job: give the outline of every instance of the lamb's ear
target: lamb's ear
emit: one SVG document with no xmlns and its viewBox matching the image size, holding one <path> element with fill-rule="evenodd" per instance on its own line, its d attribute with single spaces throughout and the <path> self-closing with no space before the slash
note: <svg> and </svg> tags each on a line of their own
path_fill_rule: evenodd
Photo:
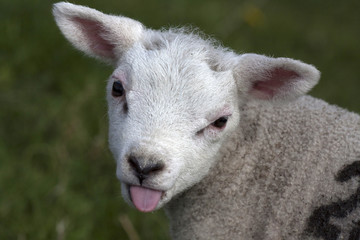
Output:
<svg viewBox="0 0 360 240">
<path fill-rule="evenodd" d="M 120 16 L 115 16 L 104 14 L 96 10 L 86 7 L 64 2 L 54 4 L 53 9 L 53 13 L 57 24 L 67 39 L 78 49 L 89 55 L 113 64 L 120 58 L 122 54 L 141 38 L 144 31 L 143 24 L 132 19 Z"/>
<path fill-rule="evenodd" d="M 244 54 L 239 57 L 239 61 L 234 70 L 235 76 L 240 94 L 250 99 L 267 100 L 278 102 L 286 102 L 297 98 L 302 95 L 306 94 L 312 87 L 316 85 L 320 77 L 320 73 L 314 66 L 299 61 L 287 58 L 273 58 L 255 54 Z"/>
</svg>

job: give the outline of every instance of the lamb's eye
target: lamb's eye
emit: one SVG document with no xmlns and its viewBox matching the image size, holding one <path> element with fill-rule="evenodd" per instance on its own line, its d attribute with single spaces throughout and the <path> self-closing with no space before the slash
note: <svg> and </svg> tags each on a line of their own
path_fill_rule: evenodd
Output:
<svg viewBox="0 0 360 240">
<path fill-rule="evenodd" d="M 213 122 L 211 125 L 219 129 L 221 129 L 225 127 L 228 120 L 228 117 L 220 117 L 220 118 Z"/>
<path fill-rule="evenodd" d="M 116 97 L 120 97 L 124 95 L 125 91 L 123 86 L 121 82 L 120 81 L 116 81 L 113 83 L 112 90 L 112 96 Z"/>
</svg>

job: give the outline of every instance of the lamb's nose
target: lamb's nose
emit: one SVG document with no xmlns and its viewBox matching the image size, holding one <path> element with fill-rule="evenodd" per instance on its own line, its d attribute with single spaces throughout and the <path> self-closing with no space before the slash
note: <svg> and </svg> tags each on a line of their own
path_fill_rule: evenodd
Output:
<svg viewBox="0 0 360 240">
<path fill-rule="evenodd" d="M 150 174 L 160 171 L 164 168 L 164 163 L 162 162 L 151 162 L 143 165 L 139 163 L 138 159 L 135 156 L 131 155 L 130 155 L 128 159 L 128 162 L 135 172 L 136 175 L 139 179 L 141 185 L 142 183 L 142 181 L 147 178 Z"/>
</svg>

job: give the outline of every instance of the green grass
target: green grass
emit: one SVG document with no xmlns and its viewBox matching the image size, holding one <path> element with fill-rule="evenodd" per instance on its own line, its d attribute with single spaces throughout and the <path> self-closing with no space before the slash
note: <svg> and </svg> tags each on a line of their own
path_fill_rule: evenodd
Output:
<svg viewBox="0 0 360 240">
<path fill-rule="evenodd" d="M 149 214 L 142 214 L 128 207 L 121 198 L 120 185 L 115 176 L 115 164 L 107 147 L 107 124 L 105 94 L 105 81 L 111 72 L 110 68 L 85 57 L 71 47 L 61 35 L 51 16 L 51 5 L 54 1 L 28 0 L 3 0 L 0 4 L 0 220 L 0 239 L 130 239 L 135 235 L 130 233 L 129 225 L 141 239 L 169 239 L 167 221 L 162 211 Z M 358 13 L 360 2 L 355 0 L 337 1 L 304 0 L 300 1 L 260 1 L 151 0 L 147 1 L 133 0 L 116 1 L 103 0 L 99 1 L 73 1 L 74 3 L 88 5 L 105 12 L 122 14 L 139 20 L 149 27 L 158 28 L 165 26 L 194 25 L 239 52 L 253 52 L 276 56 L 285 56 L 303 60 L 316 66 L 323 72 L 321 82 L 310 94 L 360 113 L 360 43 L 360 17 Z"/>
</svg>

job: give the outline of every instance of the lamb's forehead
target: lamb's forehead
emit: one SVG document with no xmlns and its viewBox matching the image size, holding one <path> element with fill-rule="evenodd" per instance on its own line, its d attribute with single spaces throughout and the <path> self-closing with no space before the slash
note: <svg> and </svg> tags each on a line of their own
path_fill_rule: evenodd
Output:
<svg viewBox="0 0 360 240">
<path fill-rule="evenodd" d="M 225 94 L 232 85 L 232 79 L 229 72 L 217 72 L 211 69 L 209 65 L 208 58 L 213 48 L 211 44 L 201 39 L 184 36 L 178 36 L 169 40 L 164 36 L 161 40 L 157 39 L 157 48 L 153 49 L 149 49 L 141 43 L 135 44 L 133 48 L 128 51 L 124 58 L 125 65 L 119 67 L 120 71 L 125 71 L 130 91 L 142 93 L 143 98 L 157 99 L 162 102 L 169 102 L 178 103 L 184 105 L 182 99 L 186 98 L 187 103 L 197 102 L 198 107 L 204 104 L 210 105 L 223 104 L 226 98 Z"/>
<path fill-rule="evenodd" d="M 150 87 L 153 91 L 169 89 L 178 90 L 195 90 L 198 85 L 202 85 L 205 83 L 210 86 L 216 83 L 215 78 L 215 74 L 209 67 L 206 61 L 200 56 L 191 56 L 189 55 L 196 55 L 189 52 L 188 56 L 182 49 L 164 49 L 153 51 L 147 51 L 142 48 L 137 48 L 131 52 L 131 60 L 127 62 L 129 67 L 127 74 L 133 90 L 140 90 L 146 86 Z"/>
</svg>

